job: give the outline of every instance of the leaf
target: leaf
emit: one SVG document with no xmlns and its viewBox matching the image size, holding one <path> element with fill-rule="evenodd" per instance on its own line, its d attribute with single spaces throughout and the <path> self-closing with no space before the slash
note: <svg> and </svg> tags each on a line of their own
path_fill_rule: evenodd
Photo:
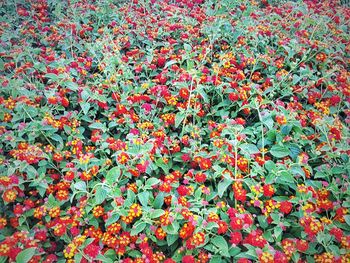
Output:
<svg viewBox="0 0 350 263">
<path fill-rule="evenodd" d="M 219 182 L 218 187 L 218 191 L 219 197 L 222 197 L 228 186 L 232 183 L 233 179 L 231 178 L 225 178 Z"/>
<path fill-rule="evenodd" d="M 170 246 L 175 243 L 178 239 L 179 235 L 177 234 L 167 234 L 166 238 L 167 242 L 167 245 Z"/>
<path fill-rule="evenodd" d="M 150 215 L 151 218 L 154 219 L 152 218 L 157 218 L 161 216 L 165 213 L 165 211 L 161 209 L 157 209 L 153 211 L 152 211 Z"/>
<path fill-rule="evenodd" d="M 59 142 L 59 143 L 63 148 L 64 142 L 63 144 L 63 140 L 61 136 L 57 134 L 54 134 L 50 136 L 50 140 L 51 139 L 55 141 Z"/>
<path fill-rule="evenodd" d="M 158 184 L 159 180 L 159 179 L 152 177 L 148 179 L 147 180 L 145 184 L 145 187 L 149 188 L 157 184 Z"/>
<path fill-rule="evenodd" d="M 104 200 L 105 202 L 105 200 L 107 196 L 107 192 L 108 194 L 107 190 L 101 187 L 99 188 L 97 188 L 95 195 L 95 203 L 97 204 L 101 204 Z"/>
<path fill-rule="evenodd" d="M 141 193 L 140 193 L 137 195 L 140 202 L 142 206 L 148 206 L 148 204 L 150 193 L 146 191 L 145 191 Z"/>
<path fill-rule="evenodd" d="M 222 259 L 222 257 L 218 255 L 213 255 L 215 256 L 212 256 L 209 262 L 210 263 L 219 263 L 223 262 Z"/>
<path fill-rule="evenodd" d="M 165 164 L 162 158 L 158 158 L 160 159 L 157 159 L 155 163 L 158 167 L 162 168 L 162 169 L 167 175 L 169 172 L 169 168 L 168 164 Z"/>
<path fill-rule="evenodd" d="M 77 91 L 78 89 L 79 88 L 77 83 L 71 81 L 67 81 L 63 83 L 63 85 L 73 91 Z"/>
<path fill-rule="evenodd" d="M 80 105 L 82 109 L 84 114 L 87 115 L 88 112 L 90 108 L 90 103 L 86 102 L 81 102 Z"/>
<path fill-rule="evenodd" d="M 289 149 L 287 147 L 278 145 L 273 145 L 270 150 L 270 152 L 274 157 L 278 158 L 282 158 L 288 156 L 290 153 Z"/>
<path fill-rule="evenodd" d="M 85 182 L 81 181 L 78 182 L 77 181 L 74 185 L 74 188 L 77 190 L 82 191 L 86 191 L 86 186 Z"/>
<path fill-rule="evenodd" d="M 107 172 L 106 179 L 107 183 L 111 185 L 116 182 L 118 182 L 118 180 L 121 174 L 121 171 L 119 167 L 113 167 L 112 169 Z"/>
<path fill-rule="evenodd" d="M 345 215 L 342 217 L 344 217 L 346 224 L 350 226 L 350 215 Z"/>
<path fill-rule="evenodd" d="M 162 207 L 164 202 L 164 193 L 160 192 L 160 194 L 159 192 L 154 200 L 153 205 L 154 208 L 158 209 Z"/>
<path fill-rule="evenodd" d="M 105 223 L 106 226 L 108 226 L 116 222 L 117 222 L 120 217 L 120 215 L 118 214 L 111 214 L 113 215 L 109 218 L 107 220 Z"/>
<path fill-rule="evenodd" d="M 145 222 L 139 221 L 138 222 L 137 221 L 133 227 L 132 228 L 130 233 L 132 237 L 133 236 L 134 236 L 141 232 L 143 230 L 144 230 L 147 224 Z"/>
<path fill-rule="evenodd" d="M 55 74 L 51 73 L 47 73 L 46 75 L 45 73 L 45 77 L 51 80 L 53 81 L 51 82 L 57 82 L 59 80 L 59 76 Z"/>
<path fill-rule="evenodd" d="M 176 128 L 181 124 L 184 119 L 186 115 L 184 113 L 180 112 L 176 114 L 175 119 L 175 128 Z"/>
<path fill-rule="evenodd" d="M 211 243 L 216 246 L 220 250 L 220 254 L 226 257 L 230 257 L 230 255 L 228 251 L 229 248 L 228 247 L 227 241 L 221 236 L 216 236 L 215 238 L 211 239 Z"/>
<path fill-rule="evenodd" d="M 281 171 L 279 176 L 277 182 L 285 182 L 287 183 L 292 187 L 295 182 L 294 179 L 293 175 L 290 172 L 286 171 Z"/>
<path fill-rule="evenodd" d="M 171 60 L 167 62 L 166 61 L 164 68 L 167 68 L 172 65 L 178 63 L 176 60 Z"/>
<path fill-rule="evenodd" d="M 265 216 L 262 215 L 257 217 L 258 219 L 259 225 L 264 229 L 268 227 L 268 225 L 267 220 Z"/>
<path fill-rule="evenodd" d="M 89 125 L 90 130 L 91 129 L 99 129 L 105 131 L 106 129 L 106 125 L 102 123 L 98 122 L 96 122 Z"/>
<path fill-rule="evenodd" d="M 101 254 L 99 254 L 98 256 L 97 254 L 96 260 L 98 260 L 102 262 L 109 263 L 113 263 L 114 261 L 112 259 L 108 258 Z"/>
<path fill-rule="evenodd" d="M 190 52 L 192 49 L 191 45 L 190 45 L 186 43 L 184 43 L 184 47 L 185 51 Z"/>
<path fill-rule="evenodd" d="M 294 159 L 296 159 L 300 153 L 301 152 L 300 147 L 296 144 L 290 144 L 289 147 L 290 152 L 290 156 Z"/>
<path fill-rule="evenodd" d="M 179 227 L 179 223 L 177 221 L 173 221 L 172 224 L 168 225 L 163 228 L 166 233 L 169 234 L 178 234 Z"/>
<path fill-rule="evenodd" d="M 241 150 L 244 152 L 246 152 L 250 154 L 255 154 L 260 152 L 256 145 L 252 144 L 245 143 L 241 145 L 240 146 Z"/>
<path fill-rule="evenodd" d="M 281 235 L 283 231 L 283 229 L 279 226 L 275 226 L 274 229 L 274 235 L 277 241 L 280 241 L 281 239 Z"/>
<path fill-rule="evenodd" d="M 274 123 L 273 119 L 272 119 L 271 115 L 267 115 L 263 117 L 262 118 L 262 122 L 271 130 L 272 130 Z"/>
<path fill-rule="evenodd" d="M 292 125 L 283 125 L 281 128 L 281 133 L 284 135 L 288 135 L 292 129 Z"/>
<path fill-rule="evenodd" d="M 32 247 L 30 248 L 28 248 L 20 252 L 16 257 L 16 262 L 19 263 L 25 263 L 29 262 L 30 259 L 34 256 L 36 249 L 37 248 Z"/>
<path fill-rule="evenodd" d="M 266 167 L 267 171 L 271 172 L 272 170 L 276 169 L 276 166 L 274 162 L 270 160 L 268 160 L 265 164 L 265 169 Z"/>
</svg>

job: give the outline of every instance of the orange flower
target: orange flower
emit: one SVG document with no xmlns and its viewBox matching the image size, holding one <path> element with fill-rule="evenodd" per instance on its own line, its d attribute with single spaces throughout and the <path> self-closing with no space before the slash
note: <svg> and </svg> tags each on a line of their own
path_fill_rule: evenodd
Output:
<svg viewBox="0 0 350 263">
<path fill-rule="evenodd" d="M 104 208 L 101 206 L 97 206 L 93 208 L 93 212 L 92 212 L 95 217 L 97 218 L 103 215 L 104 213 Z"/>
<path fill-rule="evenodd" d="M 160 227 L 158 227 L 155 232 L 155 236 L 156 236 L 158 240 L 162 240 L 166 237 L 167 233 Z"/>
<path fill-rule="evenodd" d="M 15 201 L 17 197 L 17 193 L 18 194 L 16 190 L 12 189 L 10 189 L 6 190 L 3 194 L 3 200 L 8 203 Z"/>
</svg>

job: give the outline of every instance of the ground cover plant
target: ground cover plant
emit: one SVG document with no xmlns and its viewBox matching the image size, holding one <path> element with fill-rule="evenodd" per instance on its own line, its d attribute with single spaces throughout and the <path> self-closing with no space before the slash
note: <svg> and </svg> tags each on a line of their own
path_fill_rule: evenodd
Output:
<svg viewBox="0 0 350 263">
<path fill-rule="evenodd" d="M 0 262 L 121 262 L 125 263 L 158 262 L 204 263 L 209 262 L 350 262 L 349 125 L 350 120 L 349 25 L 350 9 L 337 1 L 299 1 L 175 0 L 91 1 L 28 0 L 24 1 L 0 1 L 0 36 L 0 146 Z"/>
</svg>

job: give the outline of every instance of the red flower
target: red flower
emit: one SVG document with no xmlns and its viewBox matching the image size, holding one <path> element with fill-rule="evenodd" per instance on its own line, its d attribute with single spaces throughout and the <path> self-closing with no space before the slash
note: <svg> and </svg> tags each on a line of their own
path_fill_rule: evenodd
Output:
<svg viewBox="0 0 350 263">
<path fill-rule="evenodd" d="M 237 217 L 235 217 L 231 218 L 231 220 L 230 225 L 233 230 L 241 230 L 243 227 L 243 220 Z"/>
<path fill-rule="evenodd" d="M 203 170 L 207 170 L 211 168 L 212 164 L 210 160 L 210 159 L 201 158 L 200 162 L 199 163 L 200 168 Z"/>
<path fill-rule="evenodd" d="M 187 187 L 183 185 L 180 185 L 177 189 L 178 194 L 181 196 L 186 196 L 188 193 L 189 192 Z"/>
<path fill-rule="evenodd" d="M 53 105 L 57 104 L 58 100 L 57 97 L 49 97 L 48 99 L 48 103 Z"/>
<path fill-rule="evenodd" d="M 63 105 L 66 109 L 69 105 L 69 101 L 68 98 L 64 97 L 62 97 L 61 100 L 62 107 Z"/>
<path fill-rule="evenodd" d="M 90 257 L 94 259 L 97 257 L 100 252 L 100 247 L 92 243 L 93 244 L 89 244 L 84 250 L 84 253 Z"/>
<path fill-rule="evenodd" d="M 230 235 L 230 241 L 228 241 L 232 244 L 237 245 L 242 241 L 242 233 L 240 232 L 232 232 Z"/>
<path fill-rule="evenodd" d="M 343 236 L 343 231 L 340 229 L 336 227 L 333 227 L 330 231 L 329 233 L 335 237 L 338 242 L 340 242 Z"/>
<path fill-rule="evenodd" d="M 293 204 L 291 202 L 287 201 L 282 201 L 280 204 L 280 211 L 285 214 L 289 214 L 291 211 L 293 207 Z"/>
<path fill-rule="evenodd" d="M 268 185 L 264 185 L 263 188 L 263 192 L 264 196 L 268 197 L 272 197 L 274 193 L 274 189 L 272 185 L 266 184 Z"/>
<path fill-rule="evenodd" d="M 272 262 L 277 263 L 288 263 L 289 261 L 285 253 L 284 253 L 280 251 L 276 251 L 276 252 L 274 256 L 274 261 Z"/>
<path fill-rule="evenodd" d="M 224 221 L 221 220 L 217 222 L 219 227 L 218 230 L 218 234 L 223 234 L 227 232 L 228 228 L 228 224 Z"/>
<path fill-rule="evenodd" d="M 203 183 L 205 182 L 207 178 L 205 174 L 200 172 L 195 175 L 195 179 L 197 183 Z"/>
<path fill-rule="evenodd" d="M 158 57 L 157 63 L 158 67 L 164 67 L 164 66 L 166 62 L 166 58 L 162 57 Z"/>
<path fill-rule="evenodd" d="M 181 158 L 183 162 L 189 162 L 191 159 L 190 155 L 188 154 L 182 154 Z"/>
<path fill-rule="evenodd" d="M 191 255 L 185 255 L 182 259 L 182 263 L 195 263 L 195 258 Z"/>
<path fill-rule="evenodd" d="M 17 255 L 23 250 L 24 249 L 22 249 L 18 247 L 11 247 L 9 252 L 8 255 L 11 260 L 16 260 Z"/>
<path fill-rule="evenodd" d="M 184 99 L 187 100 L 189 97 L 189 90 L 186 88 L 181 88 L 179 91 L 179 96 Z"/>
<path fill-rule="evenodd" d="M 304 252 L 308 250 L 309 246 L 308 242 L 305 240 L 297 240 L 296 244 L 296 248 L 301 252 Z"/>
<path fill-rule="evenodd" d="M 229 100 L 233 102 L 237 101 L 239 98 L 238 94 L 236 93 L 230 93 L 229 96 Z"/>
</svg>

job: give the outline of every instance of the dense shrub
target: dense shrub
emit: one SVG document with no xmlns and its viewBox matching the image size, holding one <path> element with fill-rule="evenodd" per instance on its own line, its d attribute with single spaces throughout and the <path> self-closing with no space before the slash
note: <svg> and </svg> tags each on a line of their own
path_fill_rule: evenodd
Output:
<svg viewBox="0 0 350 263">
<path fill-rule="evenodd" d="M 36 1 L 8 1 L 1 4 L 0 87 L 0 192 L 2 196 L 0 218 L 0 262 L 171 262 L 350 262 L 349 125 L 350 120 L 349 27 L 350 10 L 335 1 L 240 1 L 236 0 L 204 1 L 200 0 L 152 1 Z"/>
</svg>

